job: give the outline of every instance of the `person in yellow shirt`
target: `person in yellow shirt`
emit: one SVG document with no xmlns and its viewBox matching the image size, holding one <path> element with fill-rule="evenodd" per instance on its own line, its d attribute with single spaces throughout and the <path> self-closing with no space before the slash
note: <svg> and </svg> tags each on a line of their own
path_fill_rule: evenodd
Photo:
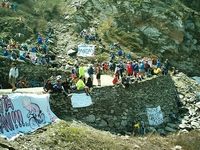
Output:
<svg viewBox="0 0 200 150">
<path fill-rule="evenodd" d="M 83 65 L 83 63 L 81 63 L 79 69 L 79 77 L 80 75 L 83 79 L 84 84 L 85 82 L 85 71 Z"/>
<path fill-rule="evenodd" d="M 76 84 L 76 88 L 79 90 L 84 89 L 87 95 L 88 95 L 89 97 L 90 93 L 88 86 L 87 87 L 83 81 L 83 77 L 81 76 L 80 75 L 78 82 Z"/>
</svg>

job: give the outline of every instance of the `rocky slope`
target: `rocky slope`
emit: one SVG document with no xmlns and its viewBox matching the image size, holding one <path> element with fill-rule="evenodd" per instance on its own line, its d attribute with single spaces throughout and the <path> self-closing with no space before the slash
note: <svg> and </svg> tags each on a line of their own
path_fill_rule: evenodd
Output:
<svg viewBox="0 0 200 150">
<path fill-rule="evenodd" d="M 102 39 L 102 43 L 96 42 L 92 42 L 97 46 L 95 47 L 96 55 L 100 60 L 107 60 L 110 52 L 109 46 L 110 44 L 118 41 L 120 43 L 122 50 L 128 54 L 129 53 L 135 58 L 139 56 L 155 56 L 162 60 L 168 58 L 172 65 L 191 76 L 200 74 L 199 70 L 199 55 L 200 43 L 199 39 L 200 25 L 199 18 L 200 14 L 194 4 L 198 4 L 199 2 L 193 1 L 189 4 L 183 0 L 184 4 L 180 0 L 172 1 L 144 0 L 117 1 L 109 0 L 111 1 L 103 0 L 90 1 L 84 0 L 78 1 L 72 0 L 66 1 L 59 1 L 53 9 L 44 7 L 43 11 L 40 10 L 41 6 L 37 3 L 37 1 L 31 4 L 36 8 L 28 10 L 33 14 L 30 19 L 24 16 L 25 20 L 23 23 L 11 23 L 14 17 L 3 18 L 0 22 L 1 32 L 0 36 L 7 40 L 16 34 L 16 30 L 26 33 L 25 37 L 30 39 L 33 44 L 36 41 L 34 32 L 41 32 L 44 38 L 46 35 L 46 31 L 47 27 L 46 23 L 50 20 L 55 30 L 56 42 L 57 40 L 56 47 L 52 47 L 49 49 L 61 55 L 66 54 L 68 50 L 72 49 L 77 50 L 77 45 L 85 42 L 79 36 L 80 31 L 84 29 L 89 29 L 89 26 L 94 26 L 98 35 Z M 80 4 L 83 7 L 78 11 L 75 6 Z M 18 16 L 23 12 L 19 12 L 15 14 Z M 42 1 L 43 3 L 47 5 L 46 1 Z M 60 12 L 56 15 L 54 15 L 55 12 Z M 44 18 L 42 21 L 42 15 Z M 15 38 L 16 41 L 19 40 Z"/>
</svg>

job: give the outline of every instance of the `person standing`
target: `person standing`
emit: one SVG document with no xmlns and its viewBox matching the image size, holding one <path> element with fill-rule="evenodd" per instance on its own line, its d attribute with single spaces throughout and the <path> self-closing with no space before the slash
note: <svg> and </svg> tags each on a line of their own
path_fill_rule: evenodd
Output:
<svg viewBox="0 0 200 150">
<path fill-rule="evenodd" d="M 101 85 L 101 68 L 99 63 L 97 66 L 96 73 L 96 77 L 99 88 Z"/>
<path fill-rule="evenodd" d="M 92 86 L 93 84 L 93 78 L 94 70 L 93 65 L 90 65 L 89 70 L 88 68 L 88 73 L 90 78 L 92 82 Z"/>
<path fill-rule="evenodd" d="M 16 63 L 13 62 L 11 65 L 11 68 L 9 72 L 9 83 L 12 87 L 12 92 L 16 90 L 18 88 L 15 87 L 16 81 L 17 76 L 18 78 L 19 72 L 17 66 L 16 68 Z"/>
</svg>

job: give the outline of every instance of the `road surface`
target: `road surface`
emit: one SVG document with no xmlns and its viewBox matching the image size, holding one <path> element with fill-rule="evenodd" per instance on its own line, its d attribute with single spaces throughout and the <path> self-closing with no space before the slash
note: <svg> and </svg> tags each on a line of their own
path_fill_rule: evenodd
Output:
<svg viewBox="0 0 200 150">
<path fill-rule="evenodd" d="M 34 94 L 32 93 L 38 94 L 42 94 L 44 93 L 43 88 L 44 87 L 36 87 L 32 88 L 19 88 L 15 91 L 13 93 L 11 89 L 0 89 L 0 95 L 6 94 L 17 93 L 29 93 Z M 107 86 L 112 85 L 112 83 L 113 77 L 112 77 L 109 75 L 101 75 L 101 85 L 103 86 Z M 92 84 L 97 85 L 96 75 L 95 77 L 94 75 L 94 80 L 93 82 L 95 82 Z"/>
</svg>

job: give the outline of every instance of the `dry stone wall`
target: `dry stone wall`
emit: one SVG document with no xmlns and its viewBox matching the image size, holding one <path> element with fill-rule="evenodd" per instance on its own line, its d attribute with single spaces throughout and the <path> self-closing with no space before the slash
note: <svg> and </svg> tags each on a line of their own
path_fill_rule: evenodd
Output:
<svg viewBox="0 0 200 150">
<path fill-rule="evenodd" d="M 65 70 L 54 68 L 49 68 L 48 66 L 40 65 L 35 65 L 31 63 L 27 63 L 23 61 L 19 60 L 16 61 L 15 61 L 19 70 L 19 75 L 18 79 L 22 78 L 25 79 L 30 80 L 34 80 L 34 79 L 39 81 L 41 77 L 45 78 L 46 79 L 52 76 L 60 75 L 63 77 L 69 76 L 70 72 Z M 8 76 L 12 61 L 9 59 L 3 56 L 0 56 L 0 83 L 3 87 L 4 88 L 10 88 L 10 86 L 8 83 Z"/>
<path fill-rule="evenodd" d="M 164 129 L 166 125 L 169 121 L 169 114 L 172 110 L 177 113 L 178 108 L 175 96 L 175 90 L 174 82 L 172 81 L 170 76 L 162 76 L 146 81 L 132 84 L 129 89 L 125 89 L 121 87 L 110 86 L 99 88 L 94 88 L 91 96 L 93 104 L 90 106 L 82 108 L 73 108 L 71 104 L 71 97 L 66 97 L 62 94 L 51 94 L 50 99 L 50 103 L 52 111 L 60 118 L 66 120 L 73 120 L 71 119 L 79 120 L 97 129 L 109 131 L 113 133 L 121 133 L 132 132 L 134 124 L 144 122 L 144 124 L 148 125 L 148 120 L 146 108 L 148 107 L 152 108 L 160 106 L 164 118 L 164 122 L 158 126 L 152 127 L 155 129 Z"/>
</svg>

